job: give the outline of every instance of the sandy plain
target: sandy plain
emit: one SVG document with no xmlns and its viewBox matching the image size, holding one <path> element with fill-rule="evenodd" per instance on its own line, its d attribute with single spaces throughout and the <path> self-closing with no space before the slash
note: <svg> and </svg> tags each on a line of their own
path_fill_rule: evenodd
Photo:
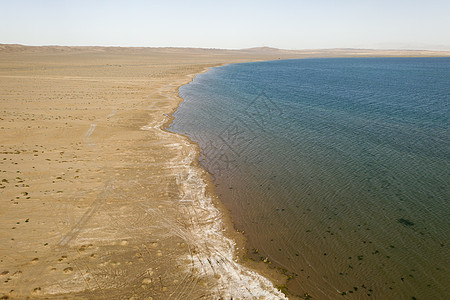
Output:
<svg viewBox="0 0 450 300">
<path fill-rule="evenodd" d="M 0 295 L 1 299 L 65 299 L 259 299 L 282 299 L 286 296 L 275 287 L 283 285 L 285 278 L 266 268 L 253 265 L 242 256 L 244 243 L 242 236 L 234 230 L 229 216 L 214 193 L 208 174 L 197 165 L 197 146 L 184 137 L 163 130 L 171 120 L 170 115 L 182 100 L 178 95 L 178 87 L 189 82 L 195 75 L 212 67 L 228 63 L 308 57 L 371 56 L 450 56 L 450 52 L 413 52 L 357 50 L 344 49 L 292 51 L 263 48 L 232 50 L 175 48 L 34 47 L 0 44 Z"/>
</svg>

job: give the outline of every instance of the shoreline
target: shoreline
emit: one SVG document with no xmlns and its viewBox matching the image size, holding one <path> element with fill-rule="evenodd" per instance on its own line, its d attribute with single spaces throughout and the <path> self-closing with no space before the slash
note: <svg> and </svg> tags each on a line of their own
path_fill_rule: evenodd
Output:
<svg viewBox="0 0 450 300">
<path fill-rule="evenodd" d="M 183 134 L 170 131 L 169 127 L 175 120 L 174 114 L 185 100 L 179 93 L 179 89 L 183 86 L 192 83 L 199 74 L 205 73 L 214 68 L 230 64 L 231 63 L 221 63 L 214 66 L 207 67 L 200 72 L 189 75 L 190 79 L 189 81 L 177 87 L 177 91 L 176 98 L 179 100 L 176 106 L 171 112 L 167 114 L 168 120 L 162 124 L 160 128 L 165 132 L 176 135 L 187 141 L 194 148 L 190 167 L 200 172 L 201 176 L 199 178 L 204 184 L 204 191 L 205 197 L 211 199 L 210 205 L 219 212 L 219 228 L 223 227 L 222 232 L 223 238 L 232 240 L 230 244 L 231 248 L 227 256 L 221 257 L 231 262 L 233 259 L 236 263 L 230 264 L 235 268 L 237 273 L 233 274 L 226 282 L 222 282 L 222 288 L 226 290 L 225 294 L 219 295 L 232 298 L 237 297 L 259 297 L 263 296 L 267 299 L 288 299 L 286 295 L 275 287 L 284 285 L 288 277 L 275 270 L 271 270 L 261 263 L 253 262 L 253 267 L 245 260 L 245 253 L 249 250 L 245 248 L 246 243 L 246 239 L 243 234 L 237 231 L 231 219 L 231 215 L 218 196 L 215 191 L 215 187 L 208 171 L 201 167 L 199 160 L 201 150 L 199 144 L 191 140 L 190 138 Z M 248 294 L 240 293 L 236 295 L 232 294 L 239 287 L 235 285 L 241 283 L 247 281 L 247 285 L 243 284 L 241 287 L 241 292 L 248 292 Z M 221 260 L 216 258 L 212 260 L 210 258 L 206 258 L 209 263 Z M 251 284 L 252 281 L 257 282 L 256 286 Z M 229 288 L 225 286 L 232 284 Z M 247 280 L 244 276 L 250 277 Z M 229 281 L 234 280 L 234 284 Z M 205 236 L 206 240 L 209 237 Z"/>
</svg>

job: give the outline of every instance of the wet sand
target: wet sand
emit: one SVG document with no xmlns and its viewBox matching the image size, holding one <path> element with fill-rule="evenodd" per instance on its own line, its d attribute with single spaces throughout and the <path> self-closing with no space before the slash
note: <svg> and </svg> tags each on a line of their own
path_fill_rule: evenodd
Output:
<svg viewBox="0 0 450 300">
<path fill-rule="evenodd" d="M 178 87 L 189 82 L 195 75 L 211 67 L 227 63 L 318 56 L 340 56 L 371 55 L 367 51 L 362 54 L 328 51 L 282 51 L 270 49 L 233 50 L 156 48 L 48 47 L 29 47 L 0 44 L 0 297 L 13 299 L 36 298 L 106 299 L 187 299 L 250 298 L 283 299 L 283 294 L 274 287 L 283 285 L 283 279 L 260 267 L 259 272 L 270 277 L 272 282 L 255 272 L 241 256 L 243 244 L 242 236 L 235 232 L 228 215 L 215 195 L 207 173 L 197 165 L 197 147 L 182 136 L 168 132 L 163 129 L 171 120 L 170 115 L 182 100 L 178 95 Z"/>
</svg>

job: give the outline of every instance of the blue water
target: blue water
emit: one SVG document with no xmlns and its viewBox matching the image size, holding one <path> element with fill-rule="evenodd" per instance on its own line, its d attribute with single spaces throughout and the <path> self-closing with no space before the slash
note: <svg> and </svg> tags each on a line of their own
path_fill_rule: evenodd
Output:
<svg viewBox="0 0 450 300">
<path fill-rule="evenodd" d="M 236 228 L 245 232 L 249 259 L 266 261 L 291 276 L 287 286 L 292 295 L 310 294 L 315 299 L 333 299 L 337 297 L 353 299 L 448 299 L 450 295 L 450 254 L 449 250 L 450 216 L 450 136 L 449 132 L 450 84 L 450 58 L 341 58 L 290 60 L 226 65 L 197 76 L 193 82 L 180 88 L 180 94 L 185 100 L 177 110 L 171 130 L 186 135 L 199 144 L 202 150 L 200 164 L 210 172 L 216 186 L 216 192 L 231 212 Z"/>
</svg>

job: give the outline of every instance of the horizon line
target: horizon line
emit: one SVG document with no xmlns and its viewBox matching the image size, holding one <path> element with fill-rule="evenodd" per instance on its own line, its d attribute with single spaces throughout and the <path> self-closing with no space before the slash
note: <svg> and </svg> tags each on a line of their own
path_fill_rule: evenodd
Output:
<svg viewBox="0 0 450 300">
<path fill-rule="evenodd" d="M 293 51 L 303 51 L 326 50 L 360 50 L 383 51 L 421 51 L 444 52 L 449 52 L 450 49 L 440 50 L 431 49 L 409 48 L 368 48 L 346 47 L 317 48 L 298 48 L 294 49 L 284 48 L 280 48 L 269 46 L 258 46 L 243 48 L 231 48 L 209 47 L 180 46 L 142 46 L 134 45 L 130 46 L 118 45 L 71 45 L 49 44 L 32 45 L 28 44 L 12 43 L 1 43 L 0 41 L 0 45 L 9 46 L 37 47 L 89 47 L 96 48 L 94 47 L 103 48 L 161 48 L 184 49 L 196 49 L 219 50 L 228 50 L 232 51 L 247 50 L 270 50 Z"/>
</svg>

